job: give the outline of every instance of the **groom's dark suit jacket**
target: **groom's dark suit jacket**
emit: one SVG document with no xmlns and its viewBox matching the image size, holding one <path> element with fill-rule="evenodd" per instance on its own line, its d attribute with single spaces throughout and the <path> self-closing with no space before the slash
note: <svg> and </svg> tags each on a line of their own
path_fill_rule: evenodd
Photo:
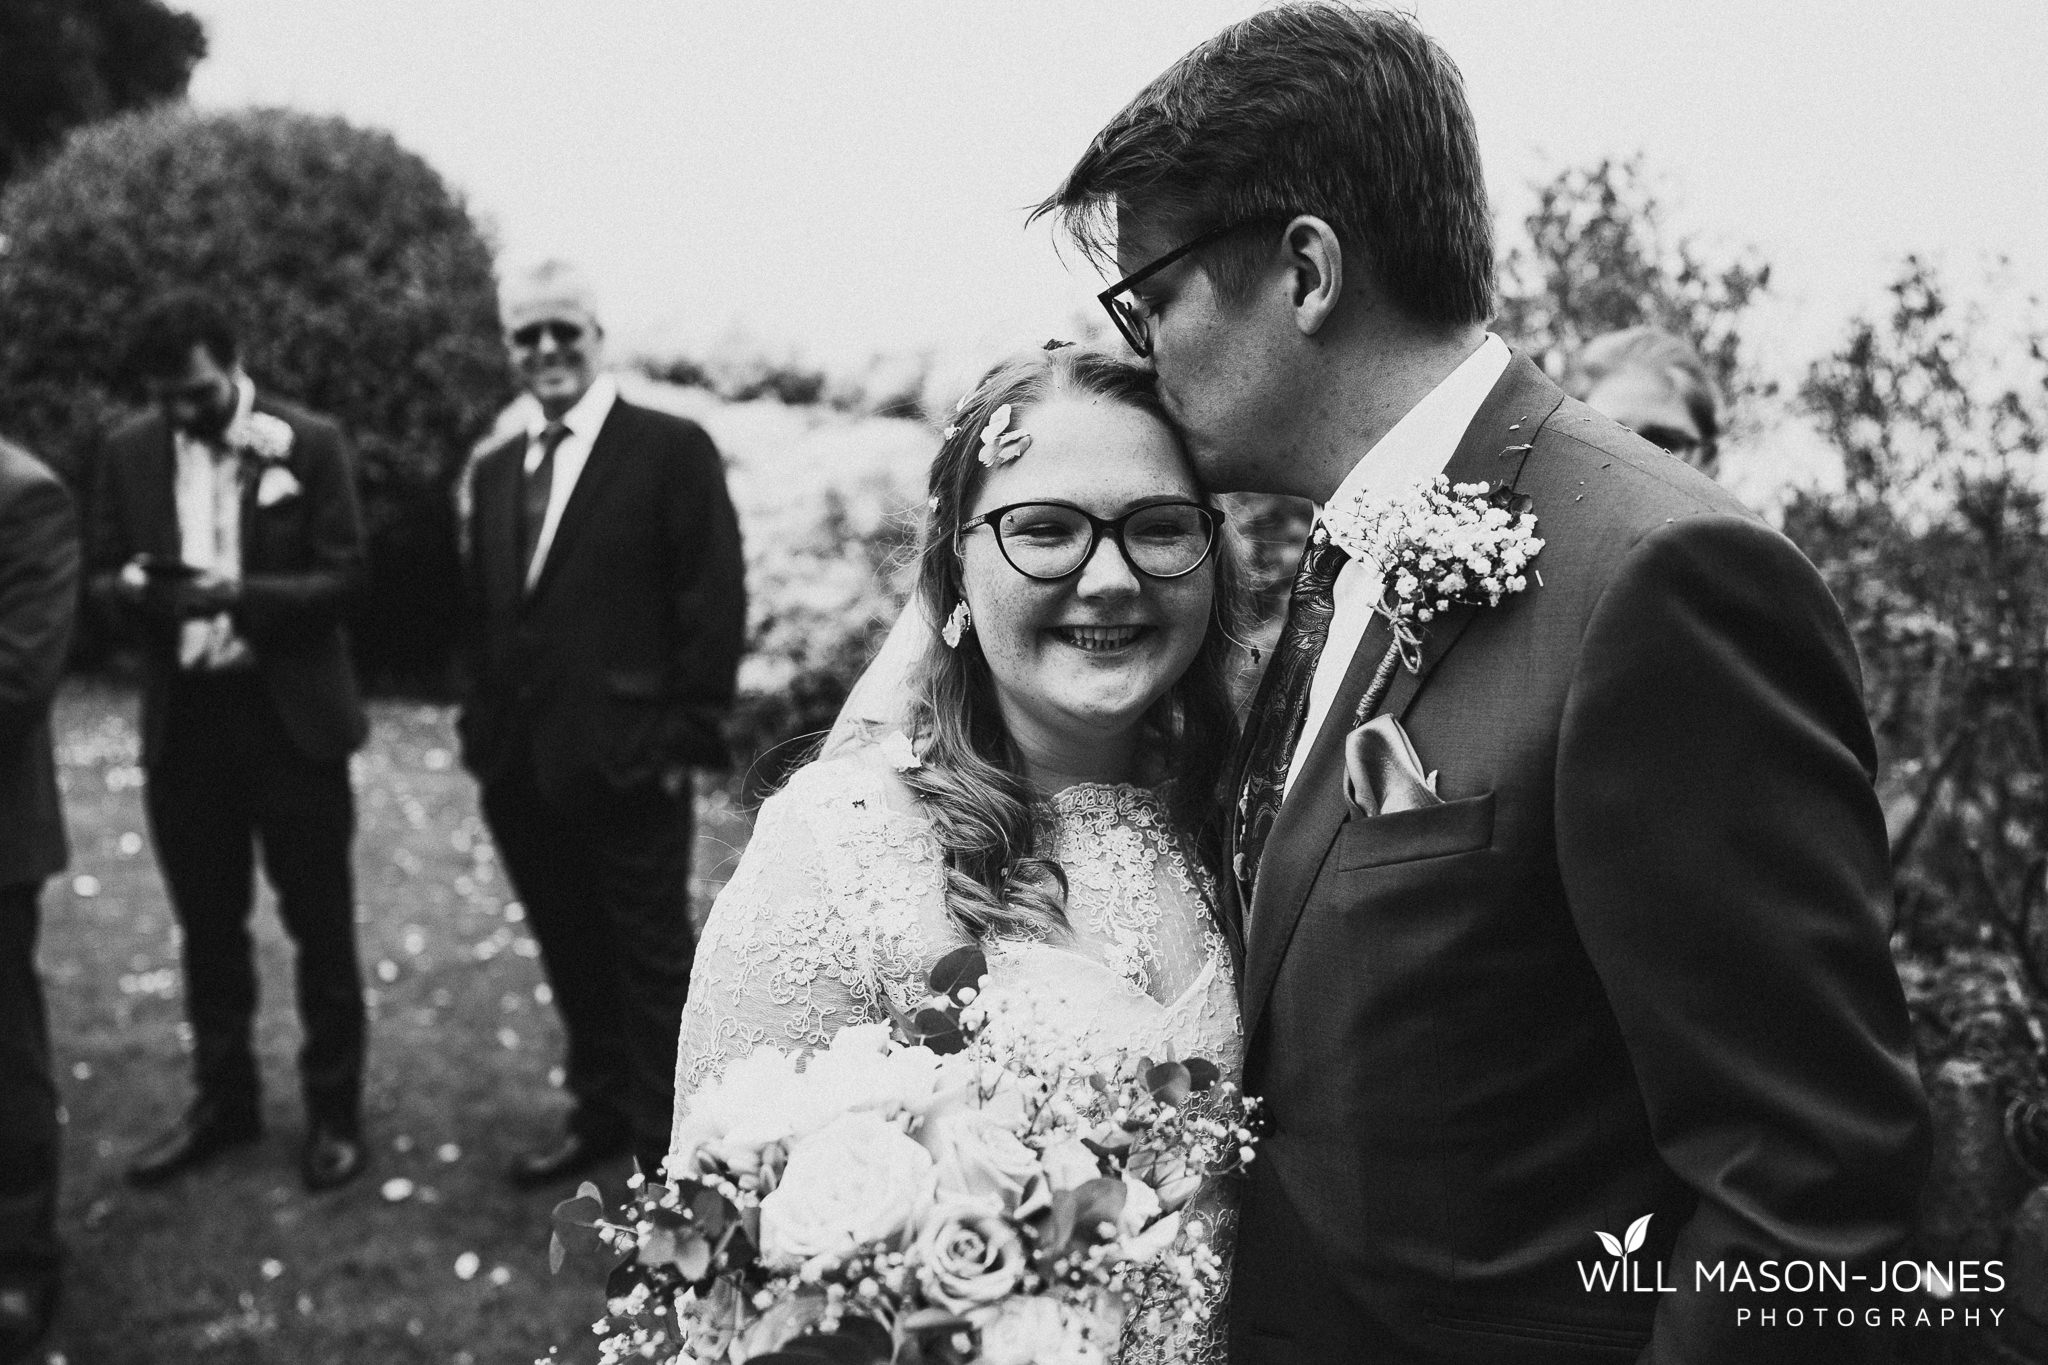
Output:
<svg viewBox="0 0 2048 1365">
<path fill-rule="evenodd" d="M 1831 597 L 1799 552 L 1713 483 L 1573 400 L 1517 356 L 1481 409 L 1446 470 L 1453 482 L 1506 482 L 1534 501 L 1541 581 L 1495 608 L 1460 608 L 1428 629 L 1421 675 L 1400 672 L 1382 709 L 1404 723 L 1446 804 L 1354 819 L 1343 793 L 1343 738 L 1390 635 L 1374 621 L 1267 841 L 1241 943 L 1247 1092 L 1265 1098 L 1273 1126 L 1250 1170 L 1232 1297 L 1234 1362 L 1738 1362 L 1866 1358 L 1855 1331 L 1775 1333 L 1737 1324 L 1731 1299 L 1695 1289 L 1695 1263 L 1866 1260 L 1897 1249 L 1908 1231 L 1927 1156 L 1927 1130 L 1900 987 L 1887 953 L 1889 868 L 1855 652 Z M 1647 1243 L 1626 1258 L 1647 1293 L 1586 1289 L 1583 1274 L 1613 1265 L 1595 1230 L 1620 1236 L 1648 1214 Z M 1750 1307 L 1815 1302 L 1786 1295 Z"/>
</svg>

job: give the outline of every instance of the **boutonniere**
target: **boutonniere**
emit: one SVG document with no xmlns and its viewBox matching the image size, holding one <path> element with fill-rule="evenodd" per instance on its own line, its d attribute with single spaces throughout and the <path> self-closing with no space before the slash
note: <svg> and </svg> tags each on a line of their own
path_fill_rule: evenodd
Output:
<svg viewBox="0 0 2048 1365">
<path fill-rule="evenodd" d="M 296 495 L 302 489 L 299 481 L 283 463 L 292 449 L 294 434 L 289 424 L 282 419 L 267 413 L 252 412 L 230 424 L 224 439 L 229 448 L 240 453 L 257 467 L 256 499 L 259 506 L 268 507 Z"/>
<path fill-rule="evenodd" d="M 230 447 L 263 462 L 277 462 L 287 458 L 295 437 L 291 426 L 281 418 L 268 413 L 252 412 L 232 422 L 225 435 L 225 441 Z"/>
<path fill-rule="evenodd" d="M 1382 700 L 1397 665 L 1420 672 L 1422 638 L 1429 624 L 1457 605 L 1495 606 L 1528 586 L 1532 562 L 1545 543 L 1533 534 L 1536 521 L 1527 498 L 1482 482 L 1454 485 L 1441 475 L 1398 498 L 1357 497 L 1350 505 L 1325 511 L 1325 521 L 1334 542 L 1353 557 L 1372 562 L 1382 574 L 1383 593 L 1373 610 L 1387 621 L 1394 638 L 1361 702 L 1354 724 L 1363 723 Z"/>
</svg>

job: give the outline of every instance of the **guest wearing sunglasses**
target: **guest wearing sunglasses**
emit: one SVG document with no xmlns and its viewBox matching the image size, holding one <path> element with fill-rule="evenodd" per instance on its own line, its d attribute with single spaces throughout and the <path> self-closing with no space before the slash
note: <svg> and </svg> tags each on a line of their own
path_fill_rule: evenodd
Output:
<svg viewBox="0 0 2048 1365">
<path fill-rule="evenodd" d="M 1719 390 L 1697 350 L 1682 338 L 1654 327 L 1638 326 L 1604 334 L 1589 341 L 1573 362 L 1566 382 L 1573 395 L 1673 456 L 1713 477 L 1717 471 L 1723 405 Z"/>
<path fill-rule="evenodd" d="M 515 1160 L 509 1175 L 520 1186 L 546 1185 L 631 1150 L 650 1171 L 666 1149 L 677 1032 L 694 951 L 688 896 L 693 819 L 692 769 L 727 763 L 720 727 L 733 696 L 746 619 L 740 537 L 717 450 L 695 423 L 626 403 L 602 368 L 603 332 L 590 291 L 570 268 L 552 263 L 514 282 L 500 301 L 510 361 L 536 406 L 527 429 L 480 455 L 472 474 L 467 547 L 470 694 L 459 724 L 466 764 L 480 782 L 483 812 L 536 938 L 567 1036 L 566 1083 L 573 1101 L 564 1136 Z"/>
</svg>

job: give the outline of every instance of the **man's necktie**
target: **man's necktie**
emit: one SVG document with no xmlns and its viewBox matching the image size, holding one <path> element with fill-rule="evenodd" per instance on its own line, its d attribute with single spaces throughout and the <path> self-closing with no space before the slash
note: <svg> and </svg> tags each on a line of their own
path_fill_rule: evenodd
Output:
<svg viewBox="0 0 2048 1365">
<path fill-rule="evenodd" d="M 1348 556 L 1332 542 L 1320 520 L 1313 530 L 1295 578 L 1284 627 L 1257 694 L 1241 774 L 1238 841 L 1233 863 L 1247 911 L 1263 846 L 1281 806 L 1290 765 L 1305 718 L 1311 683 L 1326 641 L 1334 608 L 1334 583 Z"/>
<path fill-rule="evenodd" d="M 551 497 L 556 450 L 570 431 L 563 423 L 555 422 L 548 424 L 539 438 L 541 458 L 532 470 L 524 475 L 522 489 L 521 554 L 522 583 L 531 581 L 534 561 Z"/>
</svg>

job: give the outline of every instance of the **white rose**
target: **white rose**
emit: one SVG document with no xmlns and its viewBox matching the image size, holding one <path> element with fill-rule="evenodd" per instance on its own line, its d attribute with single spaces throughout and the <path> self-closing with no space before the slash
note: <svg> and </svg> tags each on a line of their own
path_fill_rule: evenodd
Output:
<svg viewBox="0 0 2048 1365">
<path fill-rule="evenodd" d="M 760 1204 L 762 1259 L 771 1269 L 791 1269 L 818 1255 L 844 1256 L 858 1247 L 891 1239 L 904 1230 L 928 1202 L 933 1164 L 929 1153 L 892 1124 L 870 1111 L 845 1114 L 792 1144 L 780 1183 Z"/>
<path fill-rule="evenodd" d="M 1057 1190 L 1073 1189 L 1089 1180 L 1099 1177 L 1101 1173 L 1098 1157 L 1078 1139 L 1067 1138 L 1048 1147 L 1041 1155 L 1041 1164 L 1052 1187 Z"/>
<path fill-rule="evenodd" d="M 938 1106 L 928 1115 L 916 1138 L 934 1158 L 937 1192 L 941 1199 L 978 1201 L 1004 1211 L 1014 1209 L 1027 1183 L 1039 1170 L 1037 1155 L 989 1112 L 971 1104 L 959 1103 Z"/>
<path fill-rule="evenodd" d="M 688 1174 L 701 1154 L 737 1173 L 752 1173 L 761 1167 L 767 1149 L 812 1131 L 830 1117 L 830 1111 L 819 1112 L 798 1080 L 794 1058 L 771 1048 L 761 1048 L 731 1063 L 719 1080 L 692 1095 L 676 1133 L 668 1164 L 671 1175 Z"/>
<path fill-rule="evenodd" d="M 971 1316 L 982 1334 L 978 1365 L 1102 1365 L 1106 1358 L 1101 1348 L 1088 1340 L 1080 1322 L 1058 1302 L 1044 1297 L 1013 1297 Z"/>
<path fill-rule="evenodd" d="M 890 1117 L 905 1110 L 920 1112 L 929 1104 L 937 1078 L 937 1056 L 922 1048 L 889 1051 L 889 1033 L 884 1025 L 857 1025 L 840 1030 L 828 1048 L 813 1055 L 803 1070 L 802 1083 L 811 1103 L 828 1116 L 865 1109 Z"/>
<path fill-rule="evenodd" d="M 930 1300 L 956 1313 L 997 1302 L 1018 1290 L 1029 1254 L 1015 1231 L 1003 1218 L 976 1200 L 939 1205 L 926 1217 L 913 1254 L 920 1280 Z"/>
</svg>

